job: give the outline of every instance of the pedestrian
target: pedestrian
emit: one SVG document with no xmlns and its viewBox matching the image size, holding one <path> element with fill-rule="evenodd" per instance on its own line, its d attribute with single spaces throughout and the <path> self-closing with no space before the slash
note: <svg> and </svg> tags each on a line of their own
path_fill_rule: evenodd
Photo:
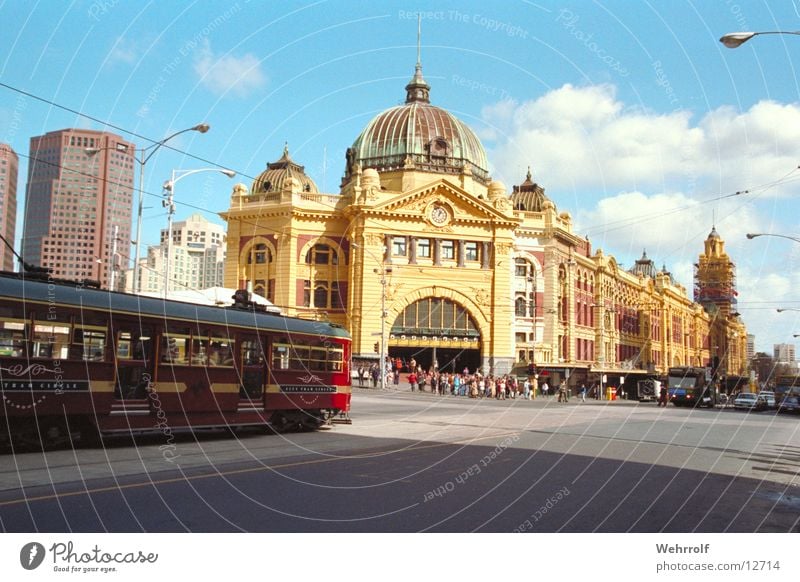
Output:
<svg viewBox="0 0 800 582">
<path fill-rule="evenodd" d="M 580 393 L 581 401 L 585 403 L 586 399 L 587 389 L 584 383 L 581 384 Z"/>
<path fill-rule="evenodd" d="M 370 375 L 372 379 L 373 388 L 377 388 L 378 381 L 380 377 L 381 372 L 380 368 L 377 364 L 373 364 L 370 368 Z"/>
<path fill-rule="evenodd" d="M 542 388 L 541 388 L 543 396 L 546 397 L 548 396 L 549 388 L 549 387 L 545 379 L 542 384 Z"/>
<path fill-rule="evenodd" d="M 531 386 L 530 381 L 526 378 L 523 383 L 523 398 L 527 400 L 530 399 L 530 392 Z"/>
<path fill-rule="evenodd" d="M 363 387 L 365 383 L 366 376 L 366 372 L 364 366 L 360 365 L 358 369 L 358 371 L 359 387 Z"/>
<path fill-rule="evenodd" d="M 665 407 L 667 406 L 668 394 L 667 387 L 663 385 L 662 386 L 660 392 L 658 404 L 659 407 L 663 405 Z"/>
<path fill-rule="evenodd" d="M 410 385 L 411 390 L 413 393 L 416 389 L 417 381 L 417 377 L 416 373 L 413 371 L 408 374 L 408 381 Z"/>
<path fill-rule="evenodd" d="M 567 384 L 563 379 L 559 385 L 558 392 L 558 402 L 564 402 L 564 403 L 568 402 Z"/>
</svg>

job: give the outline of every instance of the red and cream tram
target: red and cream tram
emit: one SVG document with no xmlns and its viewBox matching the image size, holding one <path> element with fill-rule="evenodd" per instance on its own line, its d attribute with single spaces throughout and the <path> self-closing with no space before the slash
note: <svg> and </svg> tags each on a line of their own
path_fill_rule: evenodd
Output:
<svg viewBox="0 0 800 582">
<path fill-rule="evenodd" d="M 178 429 L 256 425 L 270 426 L 278 430 L 317 428 L 350 408 L 350 337 L 343 328 L 326 322 L 310 321 L 266 313 L 247 301 L 247 292 L 238 292 L 235 307 L 213 307 L 107 291 L 59 281 L 31 279 L 29 275 L 0 272 L 0 445 L 12 442 L 42 443 L 67 438 L 148 431 L 170 433 Z"/>
</svg>

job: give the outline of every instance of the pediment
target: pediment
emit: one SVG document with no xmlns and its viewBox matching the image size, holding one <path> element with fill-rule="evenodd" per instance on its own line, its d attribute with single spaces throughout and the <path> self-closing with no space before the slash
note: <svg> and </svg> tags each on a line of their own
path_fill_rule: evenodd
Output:
<svg viewBox="0 0 800 582">
<path fill-rule="evenodd" d="M 496 222 L 519 222 L 513 215 L 510 204 L 497 208 L 493 202 L 476 196 L 445 180 L 438 180 L 424 186 L 381 201 L 370 209 L 370 213 L 417 219 L 424 218 L 433 226 L 443 226 L 455 222 L 476 222 L 489 221 Z"/>
</svg>

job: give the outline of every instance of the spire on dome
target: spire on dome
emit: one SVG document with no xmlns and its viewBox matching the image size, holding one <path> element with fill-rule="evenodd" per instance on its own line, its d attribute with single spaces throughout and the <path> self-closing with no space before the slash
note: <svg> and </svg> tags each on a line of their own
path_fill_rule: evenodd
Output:
<svg viewBox="0 0 800 582">
<path fill-rule="evenodd" d="M 415 73 L 411 80 L 406 86 L 407 95 L 405 103 L 419 102 L 430 103 L 429 95 L 430 87 L 425 81 L 422 74 L 421 57 L 421 17 L 418 17 L 417 61 L 415 68 Z"/>
</svg>

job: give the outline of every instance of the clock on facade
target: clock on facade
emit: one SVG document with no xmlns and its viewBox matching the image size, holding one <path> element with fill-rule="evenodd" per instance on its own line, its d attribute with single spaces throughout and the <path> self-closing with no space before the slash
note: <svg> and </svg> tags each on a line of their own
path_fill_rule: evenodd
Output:
<svg viewBox="0 0 800 582">
<path fill-rule="evenodd" d="M 430 207 L 429 213 L 429 219 L 434 225 L 439 226 L 445 225 L 449 219 L 449 214 L 447 210 L 443 205 L 435 204 Z"/>
</svg>

